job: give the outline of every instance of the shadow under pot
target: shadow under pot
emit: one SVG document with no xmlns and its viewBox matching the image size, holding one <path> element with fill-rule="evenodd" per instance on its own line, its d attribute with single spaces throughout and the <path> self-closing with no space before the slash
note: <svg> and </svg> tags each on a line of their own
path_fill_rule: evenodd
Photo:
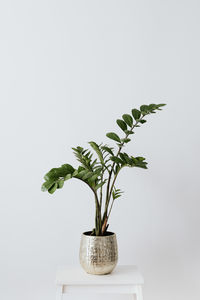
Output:
<svg viewBox="0 0 200 300">
<path fill-rule="evenodd" d="M 117 264 L 118 258 L 118 250 L 117 243 L 116 234 L 111 232 L 106 232 L 106 236 L 91 236 L 91 231 L 82 234 L 81 238 L 80 251 L 79 258 L 80 256 L 80 263 L 82 267 L 87 273 L 97 275 L 103 275 L 111 273 Z"/>
</svg>

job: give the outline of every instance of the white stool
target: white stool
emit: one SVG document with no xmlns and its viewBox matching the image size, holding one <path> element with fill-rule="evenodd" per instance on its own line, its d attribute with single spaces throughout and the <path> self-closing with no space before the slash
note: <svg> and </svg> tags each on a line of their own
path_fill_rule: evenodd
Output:
<svg viewBox="0 0 200 300">
<path fill-rule="evenodd" d="M 136 295 L 136 300 L 143 300 L 142 291 L 142 286 L 144 282 L 142 275 L 139 272 L 136 266 L 123 265 L 125 266 L 117 266 L 114 271 L 110 274 L 106 275 L 93 275 L 85 273 L 80 267 L 65 267 L 61 268 L 57 271 L 56 278 L 56 300 L 62 300 L 63 294 L 72 293 L 81 294 L 85 293 L 89 293 L 120 294 L 129 294 L 133 295 L 133 300 Z"/>
</svg>

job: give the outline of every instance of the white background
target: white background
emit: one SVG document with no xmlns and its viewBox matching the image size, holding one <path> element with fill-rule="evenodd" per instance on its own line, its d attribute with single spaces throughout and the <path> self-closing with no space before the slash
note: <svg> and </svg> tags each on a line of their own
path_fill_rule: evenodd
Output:
<svg viewBox="0 0 200 300">
<path fill-rule="evenodd" d="M 133 169 L 124 169 L 119 177 L 118 187 L 125 191 L 123 198 L 116 202 L 110 222 L 110 230 L 115 231 L 118 237 L 120 264 L 137 264 L 145 277 L 144 295 L 146 300 L 200 300 L 200 190 L 199 125 L 200 21 L 200 3 L 194 0 L 109 1 L 19 0 L 2 0 L 0 6 L 0 93 L 1 151 L 0 174 L 1 178 L 0 243 L 0 299 L 5 300 L 27 300 L 54 299 L 54 287 L 55 271 L 58 265 L 79 265 L 78 256 L 81 232 L 92 229 L 94 221 L 94 199 L 89 189 L 79 182 L 68 181 L 63 189 L 52 195 L 40 191 L 43 176 L 49 169 L 68 162 L 77 165 L 70 147 L 80 145 L 87 147 L 87 142 L 92 140 L 114 144 L 105 137 L 106 132 L 118 131 L 115 120 L 135 107 L 151 103 L 168 103 L 163 111 L 149 117 L 147 124 L 137 130 L 133 140 L 126 149 L 131 155 L 144 155 L 149 162 L 149 170 Z"/>
</svg>

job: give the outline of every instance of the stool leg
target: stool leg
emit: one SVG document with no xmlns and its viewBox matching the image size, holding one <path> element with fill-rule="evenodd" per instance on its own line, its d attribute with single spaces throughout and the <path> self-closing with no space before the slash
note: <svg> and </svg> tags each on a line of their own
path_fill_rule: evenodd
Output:
<svg viewBox="0 0 200 300">
<path fill-rule="evenodd" d="M 64 286 L 60 285 L 56 287 L 56 300 L 62 300 L 63 291 L 63 287 Z"/>
<path fill-rule="evenodd" d="M 143 300 L 142 287 L 140 286 L 138 286 L 136 292 L 136 300 Z"/>
</svg>

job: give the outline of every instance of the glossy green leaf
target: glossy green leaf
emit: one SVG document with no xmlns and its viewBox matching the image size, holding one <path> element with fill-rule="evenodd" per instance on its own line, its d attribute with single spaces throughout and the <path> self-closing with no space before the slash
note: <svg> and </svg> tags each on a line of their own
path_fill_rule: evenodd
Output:
<svg viewBox="0 0 200 300">
<path fill-rule="evenodd" d="M 42 184 L 41 190 L 44 191 L 42 192 L 46 191 L 52 187 L 55 182 L 50 180 L 46 181 Z"/>
<path fill-rule="evenodd" d="M 44 179 L 48 181 L 49 180 L 56 180 L 58 178 L 57 174 L 56 170 L 57 172 L 57 168 L 52 168 L 49 172 L 45 174 Z"/>
<path fill-rule="evenodd" d="M 146 159 L 143 157 L 136 157 L 136 159 L 140 161 L 144 161 Z"/>
<path fill-rule="evenodd" d="M 72 148 L 74 151 L 74 153 L 77 159 L 81 164 L 81 166 L 88 170 L 92 171 L 93 168 L 95 164 L 93 164 L 94 162 L 92 159 L 93 154 L 87 149 L 83 149 L 83 148 L 78 146 L 77 148 Z"/>
<path fill-rule="evenodd" d="M 118 125 L 123 131 L 127 130 L 127 125 L 123 120 L 119 119 L 116 121 Z"/>
<path fill-rule="evenodd" d="M 104 181 L 95 186 L 95 190 L 99 189 L 100 188 L 104 185 L 106 181 Z"/>
<path fill-rule="evenodd" d="M 120 153 L 120 156 L 121 158 L 124 162 L 126 164 L 132 165 L 132 161 L 130 157 L 129 158 L 128 154 L 124 153 Z"/>
<path fill-rule="evenodd" d="M 64 180 L 59 180 L 58 183 L 57 189 L 58 187 L 58 189 L 62 188 L 64 184 Z"/>
<path fill-rule="evenodd" d="M 77 171 L 78 171 L 79 174 L 81 171 L 85 171 L 86 170 L 83 166 L 79 166 Z"/>
<path fill-rule="evenodd" d="M 78 174 L 78 170 L 75 170 L 72 175 L 74 177 L 76 177 Z"/>
<path fill-rule="evenodd" d="M 64 178 L 65 182 L 66 181 L 72 178 L 72 174 L 67 174 Z M 78 173 L 78 172 L 77 171 L 77 173 Z"/>
<path fill-rule="evenodd" d="M 112 194 L 113 200 L 114 200 L 120 197 L 121 197 L 123 192 L 119 189 L 116 189 L 115 186 L 112 192 Z"/>
<path fill-rule="evenodd" d="M 90 144 L 90 145 L 94 150 L 97 154 L 101 163 L 104 164 L 104 161 L 102 153 L 99 147 L 95 142 L 92 141 L 88 143 Z"/>
<path fill-rule="evenodd" d="M 52 187 L 49 189 L 48 190 L 49 193 L 52 194 L 56 191 L 58 185 L 56 184 L 58 183 L 54 183 Z"/>
<path fill-rule="evenodd" d="M 109 138 L 118 142 L 122 142 L 121 141 L 118 135 L 112 132 L 108 133 L 105 135 Z"/>
<path fill-rule="evenodd" d="M 157 107 L 162 107 L 167 105 L 163 103 L 161 104 L 157 104 Z"/>
<path fill-rule="evenodd" d="M 153 110 L 157 109 L 157 105 L 155 104 L 151 104 L 149 105 L 149 109 L 152 113 Z"/>
<path fill-rule="evenodd" d="M 135 133 L 131 130 L 125 130 L 125 133 L 129 135 L 132 134 L 133 134 Z M 136 127 L 137 127 L 137 126 L 136 125 Z"/>
<path fill-rule="evenodd" d="M 118 157 L 114 156 L 113 155 L 110 159 L 116 163 L 117 163 L 120 164 L 118 163 L 123 164 L 123 161 Z"/>
<path fill-rule="evenodd" d="M 101 149 L 109 153 L 109 154 L 114 155 L 114 154 L 112 150 L 114 148 L 111 148 L 107 146 L 101 146 Z"/>
<path fill-rule="evenodd" d="M 61 177 L 63 177 L 70 173 L 73 173 L 74 172 L 74 168 L 70 165 L 69 164 L 66 164 L 62 165 L 62 166 L 58 168 L 54 168 L 49 171 L 44 177 L 44 179 L 48 181 L 49 180 L 57 180 Z"/>
<path fill-rule="evenodd" d="M 63 171 L 64 172 L 69 173 L 73 173 L 74 169 L 70 164 L 63 164 L 61 167 Z"/>
<path fill-rule="evenodd" d="M 80 171 L 77 175 L 77 177 L 82 179 L 84 175 L 85 176 L 88 172 L 88 170 L 84 170 Z"/>
<path fill-rule="evenodd" d="M 146 123 L 147 121 L 143 119 L 142 118 L 139 122 L 142 124 Z"/>
<path fill-rule="evenodd" d="M 133 123 L 133 119 L 132 116 L 128 114 L 124 114 L 122 117 L 125 122 L 128 126 L 132 127 Z"/>
<path fill-rule="evenodd" d="M 82 178 L 83 180 L 87 180 L 89 178 L 93 176 L 93 172 L 87 172 Z"/>
<path fill-rule="evenodd" d="M 145 160 L 141 161 L 140 157 L 138 160 L 138 157 L 134 158 L 135 157 L 131 156 L 132 162 L 133 160 L 133 164 L 135 167 L 144 168 L 142 169 L 147 169 L 147 162 L 143 161 Z"/>
<path fill-rule="evenodd" d="M 137 121 L 140 117 L 141 116 L 141 112 L 140 111 L 136 109 L 132 109 L 132 114 L 133 118 Z"/>
<path fill-rule="evenodd" d="M 99 174 L 95 174 L 89 178 L 89 180 L 90 182 L 94 182 L 99 176 Z"/>
<path fill-rule="evenodd" d="M 142 105 L 141 107 L 140 105 L 140 110 L 143 115 L 146 114 L 150 113 L 149 112 L 149 108 L 148 105 Z"/>
<path fill-rule="evenodd" d="M 131 141 L 132 140 L 128 138 L 124 138 L 120 140 L 124 143 L 127 143 Z"/>
</svg>

